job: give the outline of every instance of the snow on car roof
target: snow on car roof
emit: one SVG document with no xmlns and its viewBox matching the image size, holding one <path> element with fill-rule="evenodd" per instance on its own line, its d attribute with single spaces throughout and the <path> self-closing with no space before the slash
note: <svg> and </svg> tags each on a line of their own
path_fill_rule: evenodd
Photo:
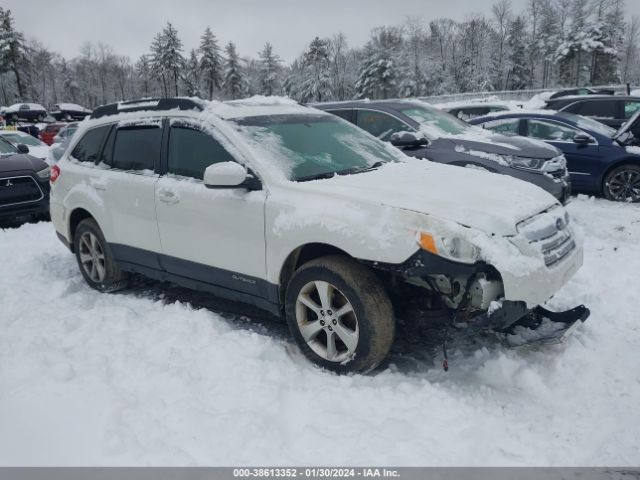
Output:
<svg viewBox="0 0 640 480">
<path fill-rule="evenodd" d="M 85 111 L 90 112 L 90 110 L 78 104 L 70 103 L 59 103 L 54 105 L 54 107 L 59 109 L 62 110 L 72 110 Z"/>
<path fill-rule="evenodd" d="M 310 109 L 287 97 L 269 96 L 254 96 L 246 99 L 221 102 L 206 102 L 205 112 L 212 113 L 224 119 L 230 119 L 257 116 L 270 115 L 298 114 L 309 113 Z"/>
<path fill-rule="evenodd" d="M 10 106 L 5 109 L 5 112 L 14 112 L 19 110 L 22 105 L 28 105 L 30 110 L 43 110 L 44 112 L 45 108 L 42 105 L 35 103 L 21 102 L 23 103 L 17 103 Z"/>
</svg>

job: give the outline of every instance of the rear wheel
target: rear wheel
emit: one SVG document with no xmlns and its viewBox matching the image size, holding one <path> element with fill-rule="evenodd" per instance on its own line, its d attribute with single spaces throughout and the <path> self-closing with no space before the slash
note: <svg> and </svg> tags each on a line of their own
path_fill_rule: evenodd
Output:
<svg viewBox="0 0 640 480">
<path fill-rule="evenodd" d="M 372 272 L 357 261 L 341 256 L 327 256 L 308 262 L 295 272 L 288 286 L 286 296 L 286 315 L 291 333 L 305 356 L 318 365 L 340 373 L 371 371 L 387 356 L 393 342 L 395 323 L 391 302 L 384 288 Z"/>
<path fill-rule="evenodd" d="M 603 188 L 603 192 L 605 197 L 610 200 L 624 202 L 640 202 L 640 166 L 634 165 L 623 165 L 614 169 L 606 175 Z"/>
<path fill-rule="evenodd" d="M 100 229 L 95 221 L 89 218 L 80 222 L 74 236 L 74 249 L 80 270 L 87 283 L 93 288 L 102 292 L 112 292 L 126 287 L 128 283 L 128 274 L 121 271 L 117 265 Z"/>
</svg>

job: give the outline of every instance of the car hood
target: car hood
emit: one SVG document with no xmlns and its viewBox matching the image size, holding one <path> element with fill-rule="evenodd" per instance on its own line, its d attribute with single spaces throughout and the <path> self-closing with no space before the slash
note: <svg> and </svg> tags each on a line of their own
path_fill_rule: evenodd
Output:
<svg viewBox="0 0 640 480">
<path fill-rule="evenodd" d="M 44 161 L 28 154 L 16 154 L 8 157 L 0 157 L 0 174 L 16 171 L 23 171 L 28 170 L 36 172 L 45 168 L 49 165 Z"/>
<path fill-rule="evenodd" d="M 365 201 L 430 215 L 466 226 L 475 228 L 491 234 L 506 235 L 516 235 L 516 224 L 558 203 L 554 197 L 538 187 L 511 177 L 478 170 L 415 160 L 389 164 L 372 171 L 300 183 L 301 188 L 314 190 L 323 195 L 338 196 L 356 201 Z"/>
<path fill-rule="evenodd" d="M 492 134 L 483 132 L 477 133 L 475 131 L 473 135 L 451 135 L 439 138 L 434 141 L 434 146 L 443 147 L 445 142 L 450 142 L 455 149 L 474 152 L 475 151 L 499 155 L 510 156 L 516 156 L 532 158 L 550 159 L 560 155 L 560 151 L 556 148 L 544 142 L 523 137 L 513 137 L 497 134 Z"/>
</svg>

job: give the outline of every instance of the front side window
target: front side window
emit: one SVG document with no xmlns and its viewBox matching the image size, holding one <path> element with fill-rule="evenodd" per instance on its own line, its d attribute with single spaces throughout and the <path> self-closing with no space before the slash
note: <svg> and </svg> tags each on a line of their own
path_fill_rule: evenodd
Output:
<svg viewBox="0 0 640 480">
<path fill-rule="evenodd" d="M 466 133 L 471 131 L 475 128 L 452 115 L 432 107 L 413 104 L 407 104 L 407 106 L 398 109 L 403 113 L 421 125 L 421 131 L 434 138 L 449 135 L 457 135 Z"/>
<path fill-rule="evenodd" d="M 111 162 L 111 166 L 118 169 L 130 171 L 135 171 L 154 170 L 156 162 L 159 160 L 162 134 L 162 129 L 157 126 L 137 126 L 120 128 L 116 131 Z"/>
<path fill-rule="evenodd" d="M 388 141 L 392 134 L 409 130 L 410 128 L 406 124 L 395 118 L 387 114 L 380 112 L 364 110 L 357 110 L 356 124 L 361 128 L 378 138 L 384 141 Z"/>
<path fill-rule="evenodd" d="M 104 140 L 110 126 L 102 126 L 87 131 L 82 138 L 76 145 L 71 153 L 71 157 L 80 162 L 90 162 L 94 163 L 97 159 Z"/>
<path fill-rule="evenodd" d="M 322 176 L 352 173 L 372 167 L 380 163 L 393 162 L 405 157 L 394 148 L 366 134 L 357 127 L 328 114 L 293 114 L 284 115 L 249 117 L 236 120 L 240 132 L 245 138 L 264 168 L 277 170 L 287 178 L 294 181 L 300 181 Z"/>
<path fill-rule="evenodd" d="M 235 161 L 234 157 L 216 140 L 209 134 L 191 126 L 178 124 L 171 127 L 169 141 L 168 172 L 177 175 L 199 179 L 203 179 L 205 169 L 212 164 L 222 162 Z"/>
<path fill-rule="evenodd" d="M 528 120 L 528 135 L 529 137 L 547 141 L 572 141 L 575 136 L 580 133 L 579 131 L 570 127 L 561 125 L 555 123 L 537 120 Z"/>
<path fill-rule="evenodd" d="M 508 118 L 506 119 L 499 119 L 488 121 L 482 124 L 483 128 L 500 134 L 512 136 L 519 135 L 519 131 L 520 119 L 514 119 Z"/>
</svg>

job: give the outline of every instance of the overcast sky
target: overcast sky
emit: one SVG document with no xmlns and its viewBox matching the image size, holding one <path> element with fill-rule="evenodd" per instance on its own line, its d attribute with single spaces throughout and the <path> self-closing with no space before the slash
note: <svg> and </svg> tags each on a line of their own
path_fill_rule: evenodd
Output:
<svg viewBox="0 0 640 480">
<path fill-rule="evenodd" d="M 210 26 L 222 45 L 230 41 L 235 42 L 241 55 L 256 56 L 266 41 L 272 42 L 276 53 L 289 62 L 296 57 L 314 36 L 329 36 L 342 30 L 352 46 L 363 46 L 372 27 L 402 23 L 407 16 L 420 16 L 427 21 L 443 16 L 463 21 L 468 14 L 480 12 L 489 14 L 494 0 L 155 0 L 2 0 L 2 6 L 13 11 L 17 27 L 27 35 L 37 38 L 48 47 L 68 58 L 78 55 L 84 41 L 103 42 L 112 46 L 116 53 L 129 55 L 133 60 L 148 51 L 154 36 L 168 20 L 176 27 L 184 44 L 185 52 L 198 46 L 198 39 L 206 26 Z M 627 13 L 640 16 L 640 0 L 628 0 Z M 516 12 L 523 11 L 527 0 L 511 0 Z"/>
</svg>

